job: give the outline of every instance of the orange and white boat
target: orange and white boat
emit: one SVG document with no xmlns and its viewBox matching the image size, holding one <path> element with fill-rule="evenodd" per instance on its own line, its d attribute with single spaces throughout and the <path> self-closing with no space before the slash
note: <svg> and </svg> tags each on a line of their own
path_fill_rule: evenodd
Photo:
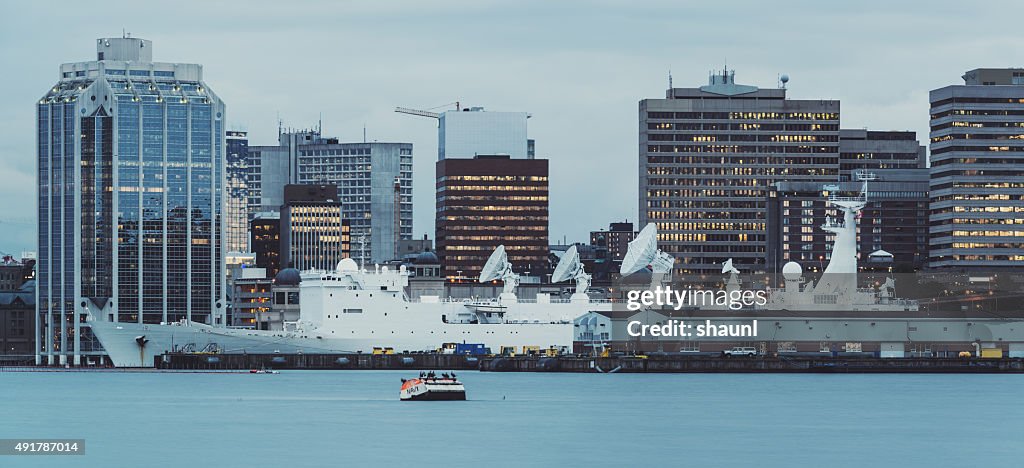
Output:
<svg viewBox="0 0 1024 468">
<path fill-rule="evenodd" d="M 467 400 L 463 383 L 458 380 L 454 373 L 444 373 L 437 375 L 433 372 L 421 373 L 418 378 L 408 379 L 402 379 L 402 386 L 400 392 L 400 400 L 405 401 L 423 400 L 428 401 L 444 401 Z"/>
</svg>

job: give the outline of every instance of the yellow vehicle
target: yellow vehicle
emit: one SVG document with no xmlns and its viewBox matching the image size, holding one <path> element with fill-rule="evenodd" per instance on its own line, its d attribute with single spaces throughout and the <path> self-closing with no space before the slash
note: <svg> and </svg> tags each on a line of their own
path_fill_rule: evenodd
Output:
<svg viewBox="0 0 1024 468">
<path fill-rule="evenodd" d="M 539 346 L 522 346 L 522 354 L 529 356 L 535 356 L 541 354 Z"/>
<path fill-rule="evenodd" d="M 543 355 L 543 356 L 548 357 L 556 357 L 560 355 L 558 348 L 552 346 L 547 349 L 544 350 Z"/>
<path fill-rule="evenodd" d="M 1002 348 L 982 348 L 980 356 L 982 358 L 1003 358 L 1003 353 Z"/>
<path fill-rule="evenodd" d="M 375 355 L 391 355 L 395 354 L 393 348 L 389 347 L 382 348 L 380 347 L 374 347 L 373 350 L 372 354 Z"/>
<path fill-rule="evenodd" d="M 516 356 L 515 350 L 515 346 L 501 346 L 500 351 L 500 355 L 503 356 L 512 357 Z"/>
<path fill-rule="evenodd" d="M 611 347 L 605 347 L 603 351 L 600 353 L 600 357 L 605 358 L 606 358 L 610 357 L 611 351 Z"/>
</svg>

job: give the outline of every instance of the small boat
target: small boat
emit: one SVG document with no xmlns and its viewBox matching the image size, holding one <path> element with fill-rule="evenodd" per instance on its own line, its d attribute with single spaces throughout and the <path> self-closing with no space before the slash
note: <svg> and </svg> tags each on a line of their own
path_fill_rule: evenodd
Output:
<svg viewBox="0 0 1024 468">
<path fill-rule="evenodd" d="M 280 372 L 276 370 L 268 369 L 251 369 L 249 374 L 279 374 Z"/>
<path fill-rule="evenodd" d="M 402 379 L 402 384 L 400 392 L 400 400 L 405 401 L 421 400 L 430 401 L 440 401 L 467 400 L 463 383 L 459 381 L 454 373 L 444 373 L 437 375 L 433 372 L 421 373 L 418 378 L 408 379 Z"/>
</svg>

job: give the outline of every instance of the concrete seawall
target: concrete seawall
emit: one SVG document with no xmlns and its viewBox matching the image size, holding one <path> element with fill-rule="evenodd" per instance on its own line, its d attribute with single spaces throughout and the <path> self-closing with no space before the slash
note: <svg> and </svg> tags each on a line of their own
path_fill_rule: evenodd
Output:
<svg viewBox="0 0 1024 468">
<path fill-rule="evenodd" d="M 402 354 L 382 355 L 360 354 L 192 354 L 172 353 L 157 357 L 155 364 L 159 369 L 259 369 L 263 368 L 325 370 L 475 370 L 495 372 L 662 373 L 1024 373 L 1024 358 L 1003 358 L 995 359 L 918 357 L 886 359 L 868 356 L 843 357 L 815 356 L 730 357 L 712 356 L 652 356 L 588 357 L 570 356 L 548 357 L 519 356 L 513 357 L 440 354 Z"/>
</svg>

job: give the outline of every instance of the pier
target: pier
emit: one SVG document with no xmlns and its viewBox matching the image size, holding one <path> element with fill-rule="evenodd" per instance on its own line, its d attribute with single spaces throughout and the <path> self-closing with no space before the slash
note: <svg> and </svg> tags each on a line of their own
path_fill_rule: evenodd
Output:
<svg viewBox="0 0 1024 468">
<path fill-rule="evenodd" d="M 587 373 L 1024 373 L 1024 358 L 971 358 L 937 357 L 882 358 L 871 356 L 777 356 L 729 357 L 710 355 L 666 355 L 597 357 L 566 355 L 553 357 L 535 356 L 479 356 L 431 353 L 393 354 L 221 354 L 167 353 L 156 358 L 155 367 L 159 369 L 197 370 L 260 369 L 354 370 L 477 370 L 489 372 L 564 372 Z"/>
</svg>

